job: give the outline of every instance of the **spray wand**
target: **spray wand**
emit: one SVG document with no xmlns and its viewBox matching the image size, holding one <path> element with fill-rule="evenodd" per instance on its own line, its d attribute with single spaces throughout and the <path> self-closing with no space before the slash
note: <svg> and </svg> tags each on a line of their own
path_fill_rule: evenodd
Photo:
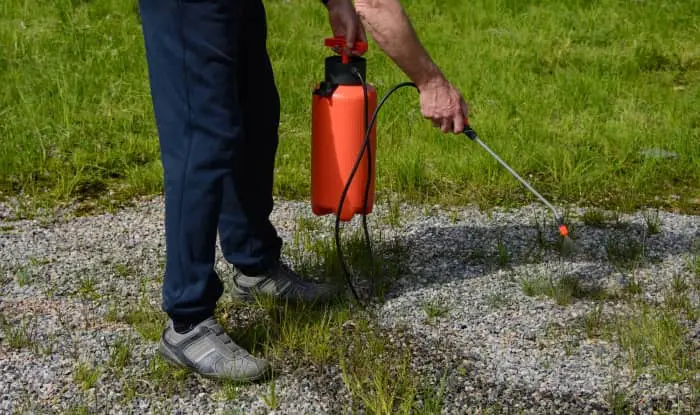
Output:
<svg viewBox="0 0 700 415">
<path fill-rule="evenodd" d="M 469 124 L 467 119 L 465 121 L 465 127 L 463 133 L 473 141 L 479 144 L 483 148 L 503 166 L 507 170 L 529 190 L 537 197 L 553 212 L 558 228 L 560 234 L 564 239 L 563 246 L 566 251 L 568 251 L 573 248 L 573 243 L 570 238 L 568 228 L 559 214 L 552 204 L 538 192 L 513 169 L 506 163 L 493 151 L 483 142 Z"/>
</svg>

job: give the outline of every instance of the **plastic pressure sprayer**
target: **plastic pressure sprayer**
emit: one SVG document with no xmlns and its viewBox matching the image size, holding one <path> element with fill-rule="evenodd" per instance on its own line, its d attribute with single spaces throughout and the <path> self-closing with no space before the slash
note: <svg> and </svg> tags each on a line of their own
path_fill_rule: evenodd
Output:
<svg viewBox="0 0 700 415">
<path fill-rule="evenodd" d="M 338 257 L 349 286 L 356 300 L 360 302 L 359 296 L 351 282 L 350 273 L 343 257 L 340 239 L 340 221 L 348 222 L 357 214 L 362 215 L 364 235 L 370 258 L 373 258 L 370 238 L 365 217 L 372 212 L 375 198 L 376 120 L 379 111 L 391 94 L 403 87 L 417 87 L 413 82 L 401 83 L 391 88 L 377 104 L 377 89 L 366 81 L 366 59 L 360 55 L 368 50 L 367 42 L 355 42 L 349 56 L 345 51 L 346 41 L 343 36 L 325 39 L 325 45 L 335 50 L 340 50 L 340 54 L 325 57 L 325 79 L 317 85 L 313 92 L 312 101 L 311 175 L 311 200 L 312 212 L 317 216 L 335 214 L 335 240 Z M 571 245 L 567 227 L 554 207 L 483 142 L 465 119 L 464 134 L 480 145 L 553 212 L 561 235 L 565 243 Z M 363 171 L 358 168 L 363 162 L 367 168 Z"/>
</svg>

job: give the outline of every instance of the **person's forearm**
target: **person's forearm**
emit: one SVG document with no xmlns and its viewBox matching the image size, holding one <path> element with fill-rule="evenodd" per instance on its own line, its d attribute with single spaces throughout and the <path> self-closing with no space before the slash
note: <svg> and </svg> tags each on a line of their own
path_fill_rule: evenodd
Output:
<svg viewBox="0 0 700 415">
<path fill-rule="evenodd" d="M 406 74 L 410 79 L 420 87 L 434 80 L 443 78 L 442 74 L 437 66 L 432 60 L 420 42 L 399 0 L 356 0 L 355 5 L 356 11 L 363 21 L 366 29 L 380 47 Z"/>
</svg>

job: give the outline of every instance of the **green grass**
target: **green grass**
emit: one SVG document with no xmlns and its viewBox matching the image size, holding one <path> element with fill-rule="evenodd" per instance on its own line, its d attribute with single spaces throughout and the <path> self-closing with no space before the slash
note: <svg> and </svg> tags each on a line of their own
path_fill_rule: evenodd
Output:
<svg viewBox="0 0 700 415">
<path fill-rule="evenodd" d="M 694 357 L 693 344 L 687 339 L 687 329 L 680 325 L 676 314 L 667 309 L 655 308 L 642 304 L 631 315 L 617 316 L 608 324 L 607 328 L 609 337 L 616 339 L 626 354 L 629 367 L 637 373 L 645 372 L 654 374 L 660 382 L 670 382 L 689 381 L 696 389 L 699 385 L 694 377 L 699 373 L 698 360 Z"/>
<path fill-rule="evenodd" d="M 548 297 L 554 299 L 557 304 L 561 306 L 565 306 L 570 304 L 577 300 L 584 299 L 602 300 L 611 295 L 602 287 L 583 287 L 577 276 L 562 276 L 556 279 L 553 275 L 536 274 L 523 278 L 520 282 L 521 288 L 524 294 L 530 297 Z"/>
<path fill-rule="evenodd" d="M 666 3 L 598 1 L 403 1 L 428 51 L 463 92 L 471 106 L 473 124 L 488 144 L 544 194 L 556 200 L 627 209 L 642 206 L 676 207 L 697 213 L 700 193 L 700 117 L 696 109 L 700 103 L 700 32 L 693 17 L 700 13 L 699 2 Z M 0 81 L 5 87 L 0 92 L 0 198 L 21 194 L 27 211 L 77 201 L 83 209 L 118 206 L 136 196 L 161 192 L 162 177 L 136 1 L 5 0 L 0 7 Z M 527 192 L 481 149 L 464 139 L 440 133 L 420 115 L 416 92 L 408 89 L 393 96 L 378 120 L 378 190 L 411 201 L 439 200 L 441 204 L 475 202 L 487 205 L 510 205 L 533 200 Z M 269 46 L 282 99 L 282 123 L 275 192 L 285 198 L 308 198 L 310 161 L 310 85 L 320 80 L 327 51 L 321 40 L 330 34 L 324 10 L 317 2 L 266 1 L 270 33 Z M 368 79 L 383 93 L 406 78 L 372 42 L 369 53 Z M 644 158 L 639 151 L 654 148 L 676 153 L 677 159 Z"/>
</svg>

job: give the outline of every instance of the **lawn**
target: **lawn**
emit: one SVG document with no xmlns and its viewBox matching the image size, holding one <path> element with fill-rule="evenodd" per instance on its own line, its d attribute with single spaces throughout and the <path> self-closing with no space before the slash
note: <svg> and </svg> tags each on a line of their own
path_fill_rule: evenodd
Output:
<svg viewBox="0 0 700 415">
<path fill-rule="evenodd" d="M 531 1 L 432 1 L 403 1 L 429 52 L 470 103 L 473 126 L 487 143 L 546 196 L 558 202 L 630 209 L 651 205 L 695 213 L 700 210 L 700 38 L 699 2 Z M 0 120 L 0 198 L 21 196 L 26 212 L 78 201 L 85 207 L 117 207 L 136 196 L 160 193 L 162 177 L 136 1 L 4 0 L 0 6 Z M 479 147 L 460 136 L 442 134 L 421 117 L 416 92 L 409 89 L 393 95 L 378 120 L 378 192 L 411 201 L 447 204 L 513 205 L 535 200 Z M 282 121 L 275 190 L 277 197 L 303 199 L 309 195 L 311 86 L 322 78 L 324 57 L 329 53 L 322 41 L 330 32 L 325 11 L 317 1 L 267 1 L 270 37 L 269 46 L 282 98 Z M 383 94 L 392 86 L 407 79 L 372 42 L 368 54 L 368 78 Z M 656 152 L 672 155 L 667 158 L 652 155 Z"/>
</svg>

